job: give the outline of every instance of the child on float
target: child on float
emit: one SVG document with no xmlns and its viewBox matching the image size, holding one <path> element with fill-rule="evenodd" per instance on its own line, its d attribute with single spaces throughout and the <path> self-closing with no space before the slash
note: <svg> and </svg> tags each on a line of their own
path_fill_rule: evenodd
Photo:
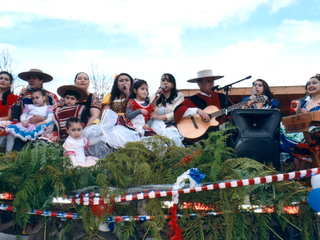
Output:
<svg viewBox="0 0 320 240">
<path fill-rule="evenodd" d="M 89 139 L 82 136 L 82 128 L 83 130 L 82 121 L 78 118 L 74 117 L 70 117 L 66 122 L 66 131 L 69 136 L 67 138 L 63 146 L 65 150 L 64 154 L 70 157 L 72 161 L 74 166 L 81 166 L 86 167 L 95 165 L 96 163 L 99 159 L 95 157 L 89 156 L 86 157 L 84 151 L 89 145 Z"/>
<path fill-rule="evenodd" d="M 148 85 L 146 81 L 139 79 L 135 79 L 133 85 L 131 94 L 129 95 L 129 99 L 127 105 L 126 111 L 127 125 L 132 127 L 135 131 L 139 133 L 141 137 L 146 136 L 151 136 L 156 135 L 155 131 L 150 127 L 153 123 L 154 119 L 151 119 L 150 115 L 154 110 L 154 105 L 149 102 L 148 95 Z"/>
<path fill-rule="evenodd" d="M 40 88 L 36 89 L 33 89 L 31 95 L 33 104 L 24 104 L 23 112 L 20 118 L 21 122 L 15 124 L 9 125 L 6 129 L 7 134 L 8 132 L 7 139 L 7 143 L 6 148 L 7 152 L 11 152 L 13 147 L 15 138 L 19 138 L 23 141 L 34 140 L 53 122 L 53 113 L 52 106 L 46 104 L 46 94 L 45 90 Z M 35 115 L 38 115 L 46 119 L 45 120 L 36 124 L 29 123 L 28 120 Z"/>
<path fill-rule="evenodd" d="M 175 127 L 170 128 L 166 128 L 166 123 L 162 120 L 152 118 L 152 114 L 155 108 L 153 104 L 149 103 L 148 96 L 148 86 L 146 80 L 135 80 L 133 84 L 132 92 L 129 97 L 127 105 L 126 116 L 130 121 L 133 127 L 140 135 L 142 137 L 146 136 L 161 135 L 173 140 L 177 146 L 183 147 L 184 145 L 182 143 L 183 138 L 179 132 Z"/>
<path fill-rule="evenodd" d="M 86 92 L 80 88 L 74 85 L 65 85 L 58 88 L 57 92 L 64 100 L 64 106 L 58 107 L 54 115 L 54 120 L 55 124 L 54 128 L 52 142 L 64 142 L 67 137 L 66 125 L 66 121 L 71 117 L 81 118 L 81 115 L 84 109 L 84 105 L 76 104 L 80 101 L 85 101 L 88 97 Z"/>
</svg>

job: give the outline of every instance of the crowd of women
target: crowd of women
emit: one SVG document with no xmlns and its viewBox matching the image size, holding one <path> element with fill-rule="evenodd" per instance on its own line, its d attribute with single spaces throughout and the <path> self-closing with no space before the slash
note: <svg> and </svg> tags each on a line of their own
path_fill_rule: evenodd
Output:
<svg viewBox="0 0 320 240">
<path fill-rule="evenodd" d="M 28 141 L 45 141 L 63 144 L 66 154 L 70 156 L 74 165 L 89 166 L 95 164 L 97 160 L 101 159 L 119 147 L 123 147 L 127 142 L 136 141 L 155 135 L 161 135 L 171 139 L 172 144 L 183 147 L 183 137 L 175 126 L 174 117 L 174 109 L 185 100 L 183 94 L 177 90 L 176 81 L 173 75 L 166 73 L 160 78 L 160 88 L 149 97 L 147 81 L 140 79 L 133 79 L 127 72 L 116 75 L 111 91 L 101 101 L 97 95 L 88 91 L 90 82 L 88 75 L 82 71 L 75 76 L 73 84 L 61 86 L 56 90 L 61 100 L 53 93 L 46 90 L 44 84 L 53 80 L 52 76 L 36 68 L 19 74 L 19 78 L 28 82 L 28 87 L 22 89 L 18 95 L 14 95 L 11 89 L 13 78 L 9 72 L 0 71 L 0 132 L 1 138 L 6 138 L 6 152 L 9 153 L 13 150 L 20 150 Z M 265 80 L 258 79 L 253 82 L 252 95 L 242 99 L 248 103 L 243 108 L 257 108 L 274 109 L 278 107 L 278 103 Z M 287 134 L 282 130 L 283 147 L 288 150 L 295 158 L 294 162 L 297 170 L 304 168 L 306 162 L 310 162 L 310 154 L 305 153 L 305 147 L 302 136 Z M 306 87 L 309 97 L 302 99 L 300 112 L 320 110 L 318 98 L 320 98 L 320 76 L 313 76 L 307 83 Z M 264 94 L 268 100 L 264 103 L 256 103 L 251 99 Z M 303 147 L 304 153 L 300 152 Z"/>
</svg>

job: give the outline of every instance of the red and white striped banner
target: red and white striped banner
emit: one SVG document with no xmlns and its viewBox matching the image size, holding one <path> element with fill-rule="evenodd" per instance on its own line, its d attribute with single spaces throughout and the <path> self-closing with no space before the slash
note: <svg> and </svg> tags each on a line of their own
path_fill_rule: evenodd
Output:
<svg viewBox="0 0 320 240">
<path fill-rule="evenodd" d="M 115 197 L 115 203 L 124 202 L 136 200 L 140 200 L 156 198 L 170 196 L 178 194 L 180 195 L 183 194 L 190 193 L 220 189 L 238 187 L 252 185 L 263 184 L 275 182 L 279 182 L 284 181 L 306 177 L 311 177 L 309 176 L 320 174 L 320 168 L 313 168 L 306 170 L 302 170 L 294 172 L 272 175 L 267 176 L 241 180 L 235 180 L 227 182 L 217 183 L 188 188 L 175 190 L 153 190 L 128 194 L 121 196 Z M 89 193 L 81 193 L 71 197 L 73 202 L 82 205 L 99 205 L 100 194 L 91 192 Z"/>
<path fill-rule="evenodd" d="M 76 213 L 67 212 L 51 211 L 34 209 L 28 212 L 29 214 L 41 216 L 53 217 L 73 219 L 81 219 L 80 215 Z M 146 221 L 153 220 L 155 216 L 145 215 L 140 215 L 136 216 L 110 216 L 108 217 L 106 222 L 117 222 L 115 223 L 121 222 L 142 221 Z M 305 202 L 301 202 L 297 203 L 294 203 L 293 206 L 285 206 L 284 209 L 287 213 L 291 214 L 295 214 L 298 213 L 298 206 L 307 203 Z M 188 214 L 190 218 L 191 217 L 196 217 L 200 215 L 203 216 L 209 215 L 214 216 L 222 214 L 223 213 L 219 212 L 210 211 L 208 212 L 194 213 Z M 273 212 L 273 208 L 267 207 L 263 207 L 265 208 L 254 208 L 254 211 L 258 213 L 271 212 Z M 13 212 L 14 210 L 12 206 L 8 205 L 0 204 L 0 210 Z M 181 214 L 180 214 L 175 215 L 179 218 L 180 218 L 184 215 Z M 165 215 L 165 218 L 168 219 L 170 215 Z"/>
</svg>

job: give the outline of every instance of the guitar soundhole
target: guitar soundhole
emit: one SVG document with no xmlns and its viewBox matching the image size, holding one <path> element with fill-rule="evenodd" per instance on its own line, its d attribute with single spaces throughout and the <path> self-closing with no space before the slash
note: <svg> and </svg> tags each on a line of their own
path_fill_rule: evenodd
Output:
<svg viewBox="0 0 320 240">
<path fill-rule="evenodd" d="M 198 128 L 198 127 L 195 121 L 193 116 L 191 116 L 191 120 L 193 124 L 193 125 L 197 130 Z"/>
</svg>

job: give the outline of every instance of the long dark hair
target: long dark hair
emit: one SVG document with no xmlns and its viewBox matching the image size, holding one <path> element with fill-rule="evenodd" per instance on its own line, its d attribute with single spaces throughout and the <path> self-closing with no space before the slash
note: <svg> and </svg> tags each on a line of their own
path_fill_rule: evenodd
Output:
<svg viewBox="0 0 320 240">
<path fill-rule="evenodd" d="M 145 80 L 139 79 L 135 79 L 133 84 L 131 92 L 128 99 L 132 99 L 136 98 L 136 92 L 135 94 L 134 90 L 137 90 L 144 84 L 148 86 L 148 84 Z M 149 97 L 148 97 L 144 100 L 147 102 L 149 102 Z"/>
<path fill-rule="evenodd" d="M 273 98 L 274 100 L 274 96 L 273 94 L 270 90 L 269 86 L 265 80 L 262 79 L 259 79 L 255 80 L 252 84 L 254 87 L 255 82 L 258 81 L 262 82 L 264 91 L 263 95 L 267 96 L 268 98 L 269 103 Z"/>
<path fill-rule="evenodd" d="M 11 89 L 11 85 L 6 91 L 6 92 L 3 93 L 2 98 L 2 104 L 3 106 L 7 105 L 7 99 L 8 95 L 12 93 Z M 13 82 L 13 78 L 12 74 L 8 73 L 10 72 L 5 71 L 1 71 L 0 74 L 0 75 L 5 74 L 9 76 L 10 82 L 11 83 Z"/>
<path fill-rule="evenodd" d="M 130 80 L 131 85 L 130 83 L 131 89 L 133 85 L 133 79 L 129 74 L 125 73 L 119 73 L 121 74 L 117 75 L 114 81 L 111 92 L 110 105 L 111 109 L 113 104 L 113 103 L 116 98 L 120 98 L 121 92 L 119 88 L 118 87 L 118 83 L 119 77 L 124 75 L 128 77 Z"/>
<path fill-rule="evenodd" d="M 169 73 L 164 73 L 161 78 L 161 79 L 165 76 L 167 76 L 169 79 L 169 83 L 170 81 L 173 85 L 173 88 L 171 90 L 170 95 L 167 100 L 165 97 L 162 93 L 159 99 L 157 101 L 156 105 L 158 105 L 164 102 L 170 103 L 170 105 L 173 101 L 178 95 L 178 91 L 176 87 L 176 81 L 173 75 Z"/>
</svg>

